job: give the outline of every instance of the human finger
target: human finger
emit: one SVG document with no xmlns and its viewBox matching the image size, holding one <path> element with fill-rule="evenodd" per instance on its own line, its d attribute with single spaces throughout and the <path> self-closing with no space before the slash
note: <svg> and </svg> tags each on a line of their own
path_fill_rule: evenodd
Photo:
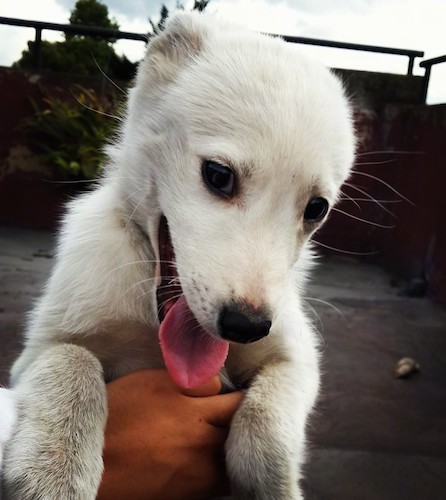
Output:
<svg viewBox="0 0 446 500">
<path fill-rule="evenodd" d="M 244 393 L 240 391 L 236 391 L 231 393 L 223 394 L 209 398 L 207 406 L 206 404 L 207 413 L 205 416 L 206 421 L 211 425 L 224 427 L 225 426 L 229 426 L 233 416 L 239 407 L 244 397 Z"/>
<path fill-rule="evenodd" d="M 179 389 L 182 394 L 186 396 L 195 397 L 202 397 L 215 396 L 219 394 L 221 390 L 222 386 L 221 381 L 219 375 L 216 375 L 205 384 L 201 386 L 192 389 L 180 388 Z"/>
</svg>

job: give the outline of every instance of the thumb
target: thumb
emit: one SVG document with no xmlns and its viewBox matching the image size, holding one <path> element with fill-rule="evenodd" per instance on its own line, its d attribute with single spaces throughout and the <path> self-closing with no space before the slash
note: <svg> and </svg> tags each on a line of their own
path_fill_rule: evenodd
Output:
<svg viewBox="0 0 446 500">
<path fill-rule="evenodd" d="M 219 375 L 215 375 L 215 376 L 203 385 L 195 388 L 190 388 L 190 389 L 179 387 L 180 392 L 185 396 L 196 397 L 201 397 L 214 396 L 219 394 L 221 390 L 222 386 L 221 381 Z"/>
</svg>

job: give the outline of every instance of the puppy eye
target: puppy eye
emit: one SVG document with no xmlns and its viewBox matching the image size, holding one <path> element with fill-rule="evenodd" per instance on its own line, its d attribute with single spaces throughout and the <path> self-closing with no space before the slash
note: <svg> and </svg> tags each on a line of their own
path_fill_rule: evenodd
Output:
<svg viewBox="0 0 446 500">
<path fill-rule="evenodd" d="M 203 178 L 207 186 L 215 193 L 226 198 L 229 198 L 233 196 L 235 192 L 235 174 L 232 169 L 213 161 L 206 161 L 203 163 L 202 172 Z"/>
<path fill-rule="evenodd" d="M 304 220 L 310 222 L 317 222 L 324 218 L 328 211 L 329 205 L 327 200 L 321 197 L 316 197 L 311 199 L 307 205 L 304 214 Z"/>
</svg>

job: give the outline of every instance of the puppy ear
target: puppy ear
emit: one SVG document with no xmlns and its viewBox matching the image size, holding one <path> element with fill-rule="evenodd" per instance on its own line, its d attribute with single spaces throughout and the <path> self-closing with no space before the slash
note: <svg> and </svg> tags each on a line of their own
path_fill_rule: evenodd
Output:
<svg viewBox="0 0 446 500">
<path fill-rule="evenodd" d="M 180 12 L 174 15 L 166 24 L 165 29 L 150 42 L 144 63 L 146 67 L 145 70 L 153 83 L 166 83 L 172 81 L 179 69 L 184 67 L 196 56 L 200 53 L 206 33 L 205 25 L 202 21 L 202 14 Z"/>
</svg>

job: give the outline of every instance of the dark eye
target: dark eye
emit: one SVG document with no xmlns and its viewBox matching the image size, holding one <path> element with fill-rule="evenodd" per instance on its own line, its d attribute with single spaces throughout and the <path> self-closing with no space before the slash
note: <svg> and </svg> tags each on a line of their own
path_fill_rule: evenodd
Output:
<svg viewBox="0 0 446 500">
<path fill-rule="evenodd" d="M 316 222 L 321 220 L 326 215 L 328 211 L 329 205 L 327 200 L 321 197 L 316 197 L 311 199 L 307 205 L 304 213 L 304 217 L 305 221 L 312 222 Z"/>
<path fill-rule="evenodd" d="M 235 174 L 232 169 L 213 161 L 206 161 L 203 163 L 202 172 L 203 178 L 207 186 L 215 193 L 226 198 L 229 198 L 233 196 L 235 192 Z"/>
</svg>

